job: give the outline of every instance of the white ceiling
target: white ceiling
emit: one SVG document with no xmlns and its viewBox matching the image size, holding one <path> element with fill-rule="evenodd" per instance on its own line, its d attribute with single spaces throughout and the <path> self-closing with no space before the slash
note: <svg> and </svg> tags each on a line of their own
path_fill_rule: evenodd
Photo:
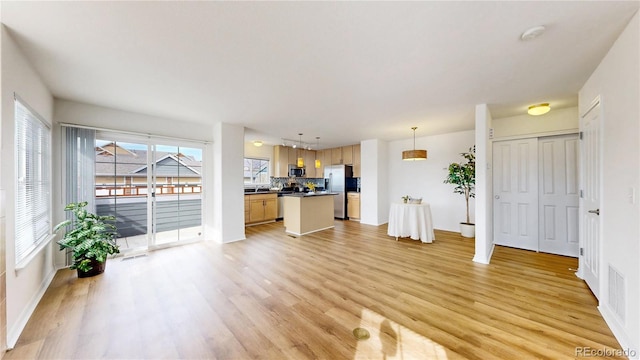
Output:
<svg viewBox="0 0 640 360">
<path fill-rule="evenodd" d="M 298 133 L 304 133 L 303 141 L 314 143 L 318 135 L 322 148 L 348 144 L 374 138 L 392 140 L 412 137 L 410 126 L 418 126 L 417 136 L 473 129 L 475 104 L 488 103 L 495 118 L 522 114 L 531 103 L 550 102 L 553 109 L 577 105 L 577 93 L 640 5 L 638 1 L 492 2 L 20 2 L 2 1 L 2 20 L 52 92 L 60 98 L 175 119 L 204 123 L 221 121 L 247 126 L 247 138 L 279 142 L 280 138 L 298 139 Z M 548 29 L 541 37 L 524 43 L 519 38 L 523 30 L 542 24 Z"/>
</svg>

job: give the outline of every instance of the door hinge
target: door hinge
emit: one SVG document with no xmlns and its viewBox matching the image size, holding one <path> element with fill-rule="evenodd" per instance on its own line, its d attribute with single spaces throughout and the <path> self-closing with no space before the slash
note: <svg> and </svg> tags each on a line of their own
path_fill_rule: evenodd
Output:
<svg viewBox="0 0 640 360">
<path fill-rule="evenodd" d="M 583 131 L 580 131 L 579 134 L 579 139 L 582 140 L 583 138 Z"/>
<path fill-rule="evenodd" d="M 579 255 L 582 256 L 584 255 L 584 248 L 580 248 L 579 251 Z"/>
<path fill-rule="evenodd" d="M 582 188 L 579 192 L 579 197 L 581 198 L 585 197 L 584 196 Z"/>
</svg>

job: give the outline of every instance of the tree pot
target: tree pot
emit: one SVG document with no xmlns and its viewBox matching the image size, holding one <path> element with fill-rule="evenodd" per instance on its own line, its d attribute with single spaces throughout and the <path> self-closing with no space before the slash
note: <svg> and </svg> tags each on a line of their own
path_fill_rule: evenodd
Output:
<svg viewBox="0 0 640 360">
<path fill-rule="evenodd" d="M 82 271 L 78 268 L 77 271 L 78 278 L 83 278 L 95 276 L 101 274 L 105 271 L 106 264 L 106 260 L 105 262 L 100 262 L 94 259 L 88 259 L 92 262 L 90 264 L 92 268 L 92 269 L 86 272 Z"/>
<path fill-rule="evenodd" d="M 474 238 L 475 236 L 475 226 L 474 224 L 466 223 L 460 223 L 460 225 L 461 233 L 462 237 L 470 238 Z"/>
</svg>

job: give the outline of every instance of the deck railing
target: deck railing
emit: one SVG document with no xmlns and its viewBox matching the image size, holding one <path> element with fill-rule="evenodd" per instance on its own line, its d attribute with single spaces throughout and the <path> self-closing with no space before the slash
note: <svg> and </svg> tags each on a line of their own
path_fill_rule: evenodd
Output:
<svg viewBox="0 0 640 360">
<path fill-rule="evenodd" d="M 119 196 L 146 196 L 148 193 L 148 186 L 139 186 L 131 185 L 129 186 L 96 186 L 95 193 L 95 198 L 101 198 Z M 202 187 L 199 185 L 165 185 L 156 187 L 156 196 L 180 194 L 197 194 L 202 192 Z"/>
</svg>

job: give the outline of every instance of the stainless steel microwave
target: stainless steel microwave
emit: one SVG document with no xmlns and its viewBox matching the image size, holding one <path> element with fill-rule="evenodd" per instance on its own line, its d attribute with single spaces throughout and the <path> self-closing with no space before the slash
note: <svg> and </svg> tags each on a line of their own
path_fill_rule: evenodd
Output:
<svg viewBox="0 0 640 360">
<path fill-rule="evenodd" d="M 305 168 L 301 168 L 296 166 L 297 165 L 289 165 L 289 171 L 288 173 L 290 177 L 303 177 L 305 174 Z"/>
</svg>

